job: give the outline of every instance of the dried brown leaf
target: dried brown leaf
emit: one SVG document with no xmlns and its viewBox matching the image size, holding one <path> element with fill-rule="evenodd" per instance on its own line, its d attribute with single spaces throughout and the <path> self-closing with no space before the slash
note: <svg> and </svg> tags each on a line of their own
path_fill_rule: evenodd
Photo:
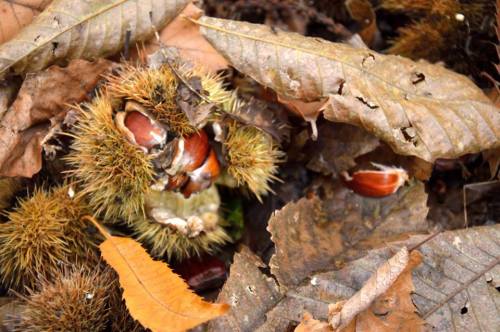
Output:
<svg viewBox="0 0 500 332">
<path fill-rule="evenodd" d="M 411 300 L 410 294 L 414 289 L 411 279 L 411 270 L 421 262 L 421 255 L 417 252 L 411 253 L 415 264 L 409 265 L 410 259 L 410 255 L 406 247 L 404 247 L 380 266 L 370 278 L 366 282 L 361 289 L 345 302 L 329 305 L 330 313 L 329 322 L 334 330 L 359 331 L 371 331 L 374 324 L 381 320 L 388 324 L 380 331 L 395 331 L 398 326 L 405 325 L 408 320 L 417 323 L 417 325 L 423 326 L 423 322 L 415 313 L 416 309 Z M 350 324 L 357 315 L 358 317 L 354 324 Z M 383 320 L 375 316 L 378 315 L 384 315 Z M 402 276 L 406 284 L 400 280 L 396 282 Z M 402 273 L 406 271 L 406 278 Z M 347 325 L 351 328 L 344 329 Z M 364 312 L 369 308 L 368 313 Z M 374 303 L 377 299 L 379 303 Z M 383 300 L 379 299 L 383 296 Z"/>
<path fill-rule="evenodd" d="M 422 261 L 422 255 L 417 251 L 408 252 L 407 247 L 403 248 L 381 265 L 366 282 L 361 289 L 346 301 L 342 301 L 329 305 L 329 315 L 330 331 L 359 332 L 426 331 L 425 323 L 416 312 L 416 308 L 411 299 L 411 294 L 414 290 L 412 279 L 412 272 Z M 320 321 L 313 320 L 309 313 L 299 326 L 323 326 Z M 314 332 L 312 328 L 304 331 Z"/>
<path fill-rule="evenodd" d="M 396 153 L 407 155 L 414 155 L 427 161 L 442 157 L 453 158 L 461 155 L 500 146 L 500 113 L 483 92 L 464 76 L 450 71 L 439 65 L 433 65 L 422 61 L 416 62 L 397 56 L 379 54 L 371 50 L 360 49 L 285 32 L 274 32 L 266 26 L 206 17 L 202 17 L 197 21 L 204 35 L 218 51 L 222 53 L 234 67 L 285 97 L 313 101 L 329 98 L 330 103 L 323 113 L 328 120 L 357 125 L 387 142 Z"/>
<path fill-rule="evenodd" d="M 190 2 L 179 15 L 160 32 L 160 39 L 165 46 L 174 47 L 179 51 L 179 56 L 211 72 L 215 72 L 228 67 L 228 63 L 201 34 L 198 25 L 187 18 L 196 19 L 203 15 L 203 11 Z M 147 54 L 151 54 L 158 50 L 159 46 L 156 40 L 152 40 L 145 44 L 144 50 Z"/>
<path fill-rule="evenodd" d="M 1 44 L 9 40 L 19 32 L 22 28 L 30 23 L 52 0 L 0 0 L 0 11 L 2 20 L 0 20 L 0 44 Z"/>
<path fill-rule="evenodd" d="M 295 328 L 294 332 L 332 332 L 333 330 L 329 324 L 328 323 L 317 320 L 315 320 L 311 314 L 307 312 L 306 312 L 300 324 Z"/>
<path fill-rule="evenodd" d="M 16 99 L 2 118 L 0 124 L 0 176 L 17 176 L 30 177 L 41 169 L 41 158 L 42 143 L 48 131 L 51 121 L 60 120 L 68 108 L 68 104 L 78 103 L 84 100 L 96 85 L 104 73 L 110 69 L 112 62 L 103 59 L 92 62 L 84 60 L 74 60 L 65 68 L 53 66 L 42 72 L 27 77 L 20 90 Z"/>
<path fill-rule="evenodd" d="M 100 246 L 101 253 L 105 261 L 118 273 L 120 285 L 123 289 L 123 295 L 127 307 L 132 317 L 139 321 L 143 326 L 150 329 L 154 332 L 159 331 L 184 331 L 224 314 L 228 309 L 227 304 L 214 304 L 206 302 L 200 297 L 191 291 L 185 281 L 172 271 L 166 263 L 153 260 L 139 243 L 129 238 L 112 236 L 95 223 L 106 239 Z"/>
<path fill-rule="evenodd" d="M 189 0 L 180 0 L 176 1 L 162 0 L 143 1 L 135 0 L 113 0 L 107 1 L 91 0 L 87 1 L 73 0 L 55 0 L 28 26 L 24 29 L 13 39 L 0 46 L 0 78 L 6 75 L 8 71 L 12 69 L 17 73 L 40 70 L 57 61 L 78 58 L 93 59 L 110 55 L 119 51 L 125 43 L 127 38 L 127 31 L 130 31 L 130 43 L 145 39 L 154 33 L 154 28 L 160 28 L 173 19 L 187 4 Z"/>
<path fill-rule="evenodd" d="M 321 202 L 316 196 L 311 199 L 303 198 L 296 202 L 289 203 L 280 210 L 275 212 L 269 221 L 268 229 L 276 246 L 276 251 L 270 262 L 271 271 L 283 288 L 289 288 L 297 285 L 315 271 L 340 267 L 339 263 L 358 258 L 360 248 L 371 248 L 382 245 L 388 238 L 411 232 L 427 231 L 426 217 L 428 210 L 426 205 L 427 199 L 424 186 L 421 182 L 409 188 L 404 188 L 394 195 L 381 199 L 373 199 L 361 197 L 343 186 L 340 182 L 330 182 L 322 181 L 322 186 L 318 191 L 324 192 L 324 198 Z"/>
<path fill-rule="evenodd" d="M 223 288 L 218 298 L 218 301 L 229 303 L 232 307 L 230 313 L 209 323 L 209 331 L 217 332 L 220 331 L 229 331 L 254 332 L 265 320 L 265 313 L 271 308 L 280 300 L 281 296 L 276 283 L 273 279 L 265 275 L 260 269 L 266 267 L 257 255 L 252 253 L 246 246 L 241 251 L 235 255 L 233 264 L 230 269 L 230 275 Z"/>
<path fill-rule="evenodd" d="M 500 236 L 500 225 L 472 228 L 442 233 L 430 238 L 425 235 L 413 236 L 402 242 L 389 243 L 386 247 L 369 251 L 363 258 L 350 262 L 340 270 L 313 274 L 308 278 L 308 282 L 288 291 L 276 306 L 266 314 L 267 319 L 265 324 L 261 326 L 260 331 L 285 331 L 275 328 L 277 319 L 281 322 L 300 321 L 304 311 L 309 311 L 317 319 L 326 320 L 328 316 L 328 303 L 333 303 L 348 299 L 360 289 L 378 267 L 403 246 L 410 248 L 416 247 L 423 256 L 423 263 L 413 270 L 412 278 L 415 289 L 411 298 L 421 316 L 433 327 L 433 331 L 495 331 L 500 324 L 500 316 L 498 312 L 500 295 L 496 288 L 500 282 L 500 246 L 498 240 Z M 380 297 L 371 309 L 372 314 L 382 319 L 387 305 L 410 305 L 409 302 L 394 301 L 389 298 Z M 404 282 L 400 289 L 407 289 L 408 283 Z M 374 324 L 369 331 L 377 331 Z"/>
</svg>

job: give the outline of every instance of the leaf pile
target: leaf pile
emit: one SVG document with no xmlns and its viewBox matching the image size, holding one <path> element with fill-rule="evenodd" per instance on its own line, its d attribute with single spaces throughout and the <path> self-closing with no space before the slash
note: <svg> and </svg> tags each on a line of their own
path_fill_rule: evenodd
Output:
<svg viewBox="0 0 500 332">
<path fill-rule="evenodd" d="M 195 199 L 187 220 L 171 218 L 169 209 L 161 210 L 171 222 L 160 226 L 145 218 L 141 219 L 145 234 L 159 226 L 162 243 L 174 243 L 176 223 L 195 228 L 203 224 L 197 234 L 206 234 L 214 218 L 226 219 L 223 226 L 233 230 L 235 243 L 192 261 L 164 256 L 156 262 L 142 246 L 132 215 L 120 216 L 131 221 L 130 225 L 118 224 L 123 220 L 105 220 L 109 229 L 97 222 L 99 211 L 85 211 L 86 217 L 105 238 L 99 247 L 103 259 L 92 278 L 101 280 L 103 291 L 98 294 L 87 284 L 69 290 L 69 301 L 62 296 L 48 306 L 42 306 L 55 291 L 50 279 L 17 300 L 0 286 L 0 332 L 15 330 L 15 323 L 28 317 L 26 307 L 32 303 L 45 314 L 32 316 L 53 327 L 64 316 L 92 326 L 84 329 L 120 331 L 184 331 L 195 328 L 211 331 L 307 332 L 424 331 L 496 331 L 500 325 L 500 229 L 497 204 L 500 131 L 497 82 L 493 93 L 479 89 L 469 78 L 440 65 L 375 51 L 388 46 L 386 19 L 378 10 L 401 11 L 423 21 L 409 24 L 389 52 L 402 53 L 405 45 L 409 57 L 419 59 L 418 52 L 443 53 L 433 60 L 440 61 L 453 48 L 443 41 L 444 32 L 462 34 L 459 9 L 467 9 L 465 21 L 477 33 L 484 18 L 472 14 L 490 8 L 491 3 L 460 5 L 450 1 L 440 2 L 383 0 L 378 9 L 368 0 L 324 1 L 206 1 L 206 7 L 237 20 L 250 14 L 252 21 L 266 21 L 264 25 L 206 16 L 189 0 L 52 0 L 0 1 L 0 178 L 0 220 L 0 226 L 12 221 L 5 217 L 26 192 L 65 183 L 64 198 L 82 190 L 67 174 L 72 167 L 66 163 L 78 121 L 71 107 L 96 97 L 110 76 L 119 77 L 119 58 L 134 59 L 122 67 L 167 68 L 176 84 L 174 106 L 194 124 L 209 123 L 206 148 L 215 154 L 218 182 L 211 188 L 222 205 L 224 217 Z M 235 146 L 242 146 L 241 158 L 262 165 L 278 147 L 281 156 L 269 163 L 272 170 L 280 168 L 279 179 L 268 190 L 274 194 L 256 198 L 237 191 L 227 160 Z M 403 168 L 409 179 L 394 193 L 382 198 L 363 197 L 347 187 L 347 176 L 366 170 L 375 188 L 385 186 L 388 176 L 381 179 L 373 175 L 374 163 Z M 120 101 L 109 98 L 109 124 L 124 145 L 123 131 L 135 138 L 142 128 L 127 125 L 128 113 L 123 113 L 122 124 L 115 122 L 115 112 L 133 105 L 125 92 Z M 200 152 L 168 134 L 157 163 L 174 164 L 179 152 Z M 119 166 L 112 160 L 115 155 L 133 166 L 129 153 L 106 147 L 110 170 L 103 177 L 117 179 L 117 188 L 127 196 L 130 192 L 117 176 Z M 208 75 L 222 101 L 199 106 L 207 98 L 202 73 Z M 344 44 L 301 35 L 319 23 L 325 36 L 336 35 Z M 147 96 L 162 104 L 165 87 L 152 81 Z M 96 319 L 94 324 L 71 313 L 77 304 Z M 123 199 L 108 199 L 106 205 L 125 212 Z M 468 44 L 471 65 L 476 66 L 477 49 Z M 426 34 L 440 44 L 406 43 L 425 39 Z M 148 110 L 140 108 L 134 116 L 153 119 Z M 245 134 L 228 145 L 233 129 Z M 199 178 L 202 166 L 183 175 Z M 428 30 L 434 14 L 440 31 Z M 336 22 L 340 16 L 347 17 L 353 27 Z M 83 236 L 96 235 L 90 223 Z M 475 227 L 463 228 L 463 215 Z M 93 163 L 83 172 L 88 182 Z M 116 273 L 100 269 L 106 262 Z M 183 69 L 197 74 L 187 80 Z M 165 174 L 164 190 L 172 179 Z M 93 256 L 98 248 L 90 248 L 87 257 Z M 145 155 L 131 143 L 130 150 Z M 82 114 L 87 114 L 87 106 L 79 105 Z M 115 78 L 114 85 L 120 89 L 121 79 Z M 131 175 L 131 188 L 138 180 Z M 255 166 L 255 175 L 264 170 Z M 416 32 L 422 22 L 428 25 Z M 179 210 L 184 199 L 179 195 Z"/>
</svg>

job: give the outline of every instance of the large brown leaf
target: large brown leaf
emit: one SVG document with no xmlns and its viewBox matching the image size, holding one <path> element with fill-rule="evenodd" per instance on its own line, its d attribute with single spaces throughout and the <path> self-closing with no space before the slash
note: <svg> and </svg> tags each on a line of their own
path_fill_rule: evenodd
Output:
<svg viewBox="0 0 500 332">
<path fill-rule="evenodd" d="M 227 304 L 214 304 L 206 302 L 200 297 L 191 291 L 185 281 L 171 270 L 166 263 L 153 260 L 139 243 L 129 238 L 111 236 L 94 221 L 95 224 L 106 239 L 100 246 L 101 253 L 105 261 L 118 273 L 120 285 L 123 289 L 123 295 L 127 307 L 132 317 L 136 319 L 145 327 L 153 331 L 170 332 L 184 331 L 223 314 L 229 309 Z"/>
<path fill-rule="evenodd" d="M 43 69 L 58 60 L 80 58 L 91 59 L 116 53 L 122 48 L 127 38 L 127 31 L 130 31 L 130 44 L 151 36 L 155 26 L 158 30 L 175 17 L 187 4 L 189 0 L 151 0 L 147 1 L 133 0 L 90 0 L 86 1 L 74 0 L 55 0 L 51 5 L 13 39 L 0 46 L 0 79 L 11 69 L 18 73 Z"/>
<path fill-rule="evenodd" d="M 235 255 L 233 264 L 231 265 L 230 276 L 219 295 L 218 300 L 224 302 L 231 304 L 231 312 L 224 316 L 216 319 L 210 322 L 208 330 L 212 332 L 229 331 L 253 332 L 262 324 L 265 322 L 265 313 L 277 303 L 281 297 L 276 281 L 266 275 L 260 270 L 266 266 L 261 260 L 246 247 L 243 247 L 241 251 Z"/>
<path fill-rule="evenodd" d="M 317 321 L 313 321 L 306 314 L 304 321 L 297 327 L 296 332 L 313 332 L 326 331 L 353 332 L 394 332 L 398 331 L 417 332 L 427 331 L 426 324 L 418 314 L 415 306 L 411 298 L 411 293 L 415 290 L 412 280 L 412 270 L 422 262 L 422 255 L 417 251 L 408 252 L 407 248 L 403 247 L 402 249 L 378 268 L 365 283 L 362 288 L 346 301 L 342 301 L 329 305 L 329 324 L 328 328 Z"/>
<path fill-rule="evenodd" d="M 52 0 L 0 0 L 0 11 L 1 15 L 0 26 L 0 45 L 8 40 L 9 40 L 25 26 L 29 24 Z"/>
<path fill-rule="evenodd" d="M 422 62 L 415 62 L 399 56 L 383 55 L 367 49 L 358 49 L 345 45 L 285 32 L 274 32 L 267 26 L 206 17 L 202 17 L 197 21 L 201 26 L 201 31 L 217 50 L 223 54 L 233 66 L 286 97 L 312 101 L 329 99 L 323 114 L 329 120 L 357 125 L 385 141 L 399 154 L 414 155 L 430 162 L 440 157 L 453 157 L 494 147 L 500 145 L 500 112 L 483 93 L 466 77 L 448 70 L 441 66 Z"/>
<path fill-rule="evenodd" d="M 319 191 L 325 192 L 323 202 L 316 197 L 309 199 L 303 198 L 296 202 L 289 203 L 272 215 L 269 221 L 268 229 L 276 246 L 276 251 L 270 262 L 271 271 L 275 276 L 282 288 L 290 288 L 297 285 L 312 273 L 320 270 L 338 268 L 340 263 L 356 258 L 361 248 L 371 248 L 393 237 L 410 232 L 422 232 L 427 230 L 426 216 L 428 211 L 427 204 L 427 197 L 423 183 L 417 183 L 410 187 L 405 187 L 396 194 L 382 199 L 374 199 L 361 197 L 337 182 L 325 182 Z M 353 258 L 351 252 L 356 254 Z"/>
<path fill-rule="evenodd" d="M 67 67 L 52 66 L 46 70 L 28 76 L 21 87 L 15 100 L 0 120 L 0 176 L 17 176 L 30 177 L 41 169 L 42 161 L 42 147 L 43 141 L 49 130 L 51 123 L 55 124 L 61 119 L 69 108 L 68 105 L 80 102 L 87 98 L 90 91 L 94 89 L 101 76 L 109 70 L 113 64 L 109 61 L 102 59 L 92 62 L 77 59 L 72 61 Z"/>
<path fill-rule="evenodd" d="M 500 281 L 500 225 L 496 225 L 442 233 L 427 241 L 428 236 L 421 235 L 415 236 L 404 242 L 389 243 L 387 247 L 369 251 L 365 257 L 350 263 L 340 270 L 313 274 L 308 278 L 308 282 L 288 291 L 278 304 L 266 314 L 267 319 L 265 324 L 261 325 L 260 331 L 285 331 L 275 326 L 283 326 L 284 322 L 299 322 L 304 312 L 308 311 L 316 318 L 326 320 L 328 316 L 328 304 L 351 298 L 365 283 L 377 268 L 390 257 L 394 255 L 394 251 L 402 246 L 417 247 L 423 256 L 423 263 L 413 271 L 413 282 L 415 289 L 412 299 L 423 319 L 434 327 L 433 331 L 497 331 L 500 324 L 500 294 L 496 288 Z M 384 312 L 373 312 L 380 315 Z"/>
</svg>

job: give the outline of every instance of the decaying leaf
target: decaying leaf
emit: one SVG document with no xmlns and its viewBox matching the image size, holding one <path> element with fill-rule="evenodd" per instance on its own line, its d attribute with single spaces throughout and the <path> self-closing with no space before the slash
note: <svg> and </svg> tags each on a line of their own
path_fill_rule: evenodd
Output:
<svg viewBox="0 0 500 332">
<path fill-rule="evenodd" d="M 179 56 L 183 59 L 199 65 L 204 69 L 214 72 L 228 67 L 228 63 L 212 46 L 201 34 L 199 30 L 199 26 L 186 18 L 196 19 L 202 16 L 203 11 L 190 2 L 179 15 L 160 32 L 160 39 L 165 46 L 174 47 L 179 51 Z M 152 40 L 145 45 L 144 52 L 151 54 L 158 50 L 159 46 L 157 40 Z"/>
<path fill-rule="evenodd" d="M 145 327 L 150 329 L 154 332 L 159 331 L 185 331 L 211 319 L 218 317 L 225 313 L 229 307 L 225 304 L 214 304 L 206 302 L 200 297 L 189 290 L 188 285 L 163 262 L 153 260 L 139 243 L 129 238 L 112 236 L 92 219 L 106 239 L 100 246 L 101 253 L 105 261 L 118 273 L 120 285 L 123 289 L 123 295 L 127 307 L 131 315 Z"/>
<path fill-rule="evenodd" d="M 420 252 L 416 251 L 411 252 L 412 261 L 410 265 L 410 255 L 406 247 L 404 247 L 380 266 L 366 282 L 361 289 L 354 294 L 349 300 L 329 305 L 329 323 L 335 331 L 355 332 L 372 331 L 423 331 L 424 322 L 416 313 L 416 308 L 412 301 L 410 296 L 414 288 L 411 278 L 411 271 L 422 262 Z"/>
<path fill-rule="evenodd" d="M 230 269 L 230 275 L 223 288 L 217 300 L 231 304 L 231 312 L 224 316 L 216 319 L 209 323 L 209 331 L 213 332 L 226 331 L 254 332 L 265 320 L 265 313 L 271 308 L 280 300 L 281 296 L 276 283 L 272 278 L 265 275 L 261 270 L 265 266 L 258 256 L 252 253 L 246 246 L 241 251 L 235 255 L 233 264 Z"/>
<path fill-rule="evenodd" d="M 416 235 L 402 242 L 394 242 L 383 248 L 371 250 L 363 258 L 350 262 L 340 270 L 314 274 L 307 278 L 308 282 L 288 291 L 274 308 L 266 313 L 267 321 L 261 327 L 261 331 L 285 331 L 281 329 L 274 329 L 278 320 L 283 327 L 283 321 L 300 322 L 304 312 L 308 311 L 317 319 L 328 320 L 328 304 L 348 299 L 361 288 L 377 268 L 403 246 L 410 248 L 416 247 L 423 256 L 423 263 L 413 270 L 412 278 L 415 289 L 412 299 L 421 317 L 429 324 L 433 326 L 433 331 L 495 331 L 500 324 L 498 304 L 500 300 L 500 294 L 497 290 L 500 272 L 500 247 L 497 242 L 500 237 L 500 225 L 494 225 L 441 233 L 429 239 L 428 235 Z M 384 301 L 382 296 L 380 302 L 375 302 L 374 313 L 384 317 L 384 304 L 391 304 L 391 301 Z"/>
<path fill-rule="evenodd" d="M 310 313 L 306 312 L 300 324 L 295 328 L 294 332 L 331 332 L 333 331 L 331 327 L 328 323 L 322 321 L 316 320 L 313 317 Z"/>
<path fill-rule="evenodd" d="M 135 0 L 113 0 L 107 1 L 91 0 L 87 1 L 73 0 L 55 0 L 27 27 L 20 32 L 16 37 L 0 46 L 0 78 L 6 75 L 8 71 L 12 69 L 17 73 L 40 70 L 59 60 L 76 58 L 93 59 L 113 54 L 119 51 L 127 40 L 131 43 L 147 38 L 153 34 L 155 28 L 159 29 L 174 18 L 187 4 L 189 0 L 180 0 L 176 1 L 162 0 L 143 1 Z"/>
<path fill-rule="evenodd" d="M 382 55 L 368 49 L 356 49 L 344 44 L 338 44 L 285 32 L 274 32 L 267 26 L 207 17 L 202 17 L 197 21 L 204 35 L 218 51 L 222 53 L 234 67 L 285 97 L 313 101 L 329 98 L 329 103 L 323 114 L 329 120 L 357 125 L 387 142 L 396 153 L 416 156 L 430 162 L 440 157 L 450 158 L 495 147 L 500 145 L 500 113 L 483 92 L 464 76 L 450 71 L 439 65 L 433 65 L 422 61 L 416 62 L 398 56 Z"/>
<path fill-rule="evenodd" d="M 427 228 L 426 216 L 428 211 L 426 204 L 427 197 L 423 183 L 419 183 L 409 188 L 404 188 L 396 194 L 380 200 L 361 197 L 343 186 L 340 182 L 325 182 L 319 191 L 323 191 L 325 196 L 323 202 L 316 197 L 311 199 L 303 198 L 296 202 L 289 203 L 270 218 L 268 229 L 276 246 L 276 251 L 270 262 L 271 271 L 284 289 L 297 285 L 314 271 L 337 268 L 340 261 L 348 261 L 358 257 L 350 252 L 358 254 L 361 248 L 372 248 L 378 246 L 388 238 L 411 232 L 424 232 Z"/>
<path fill-rule="evenodd" d="M 411 294 L 414 290 L 412 279 L 412 270 L 422 262 L 422 255 L 417 251 L 408 252 L 407 247 L 403 248 L 381 265 L 366 282 L 361 289 L 346 301 L 342 301 L 329 305 L 329 327 L 325 326 L 324 322 L 314 320 L 309 313 L 304 314 L 304 319 L 295 331 L 314 332 L 327 331 L 358 332 L 425 331 L 426 329 L 424 320 L 417 314 L 416 308 L 411 299 Z"/>
<path fill-rule="evenodd" d="M 89 92 L 93 90 L 103 74 L 109 70 L 112 64 L 110 61 L 101 59 L 94 62 L 89 62 L 85 60 L 74 60 L 65 68 L 53 66 L 42 72 L 28 76 L 20 89 L 16 99 L 4 115 L 0 122 L 0 176 L 17 176 L 30 177 L 41 169 L 41 156 L 42 144 L 51 123 L 60 120 L 68 109 L 68 104 L 78 103 L 87 98 Z"/>
<path fill-rule="evenodd" d="M 2 20 L 0 20 L 0 44 L 1 44 L 9 40 L 25 26 L 29 24 L 52 0 L 0 0 L 0 11 Z"/>
</svg>

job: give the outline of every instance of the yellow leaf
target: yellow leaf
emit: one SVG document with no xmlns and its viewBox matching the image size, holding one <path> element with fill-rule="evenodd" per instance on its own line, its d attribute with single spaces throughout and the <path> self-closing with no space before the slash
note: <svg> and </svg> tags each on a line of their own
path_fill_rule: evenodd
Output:
<svg viewBox="0 0 500 332">
<path fill-rule="evenodd" d="M 107 239 L 100 245 L 101 253 L 106 262 L 118 273 L 120 285 L 124 290 L 123 295 L 128 309 L 132 317 L 136 319 L 145 327 L 155 332 L 159 331 L 163 332 L 184 331 L 223 314 L 230 308 L 227 304 L 214 304 L 204 301 L 190 290 L 185 282 L 169 268 L 167 264 L 159 261 L 154 261 L 138 243 L 132 239 L 113 236 L 108 233 L 91 217 L 85 217 L 93 222 L 94 224 Z"/>
</svg>

